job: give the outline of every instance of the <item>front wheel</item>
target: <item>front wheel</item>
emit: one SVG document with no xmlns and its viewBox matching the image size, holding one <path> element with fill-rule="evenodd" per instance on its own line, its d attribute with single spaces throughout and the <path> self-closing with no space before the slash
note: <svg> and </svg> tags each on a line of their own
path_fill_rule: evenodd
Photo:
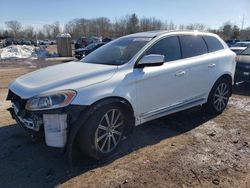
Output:
<svg viewBox="0 0 250 188">
<path fill-rule="evenodd" d="M 112 154 L 118 147 L 120 143 L 123 136 L 126 122 L 126 118 L 124 110 L 120 106 L 115 104 L 110 104 L 112 105 L 107 105 L 99 108 L 89 119 L 86 124 L 82 126 L 77 136 L 78 142 L 83 153 L 87 155 L 96 159 L 101 159 L 106 157 Z"/>
<path fill-rule="evenodd" d="M 224 79 L 219 79 L 214 85 L 209 95 L 208 100 L 205 106 L 208 112 L 214 114 L 219 114 L 223 112 L 227 105 L 229 99 L 232 86 L 228 80 Z"/>
</svg>

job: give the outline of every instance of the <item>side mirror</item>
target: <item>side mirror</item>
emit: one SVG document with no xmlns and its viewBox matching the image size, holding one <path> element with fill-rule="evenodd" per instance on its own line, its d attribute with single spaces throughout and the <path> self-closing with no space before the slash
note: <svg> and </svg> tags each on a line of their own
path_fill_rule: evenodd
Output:
<svg viewBox="0 0 250 188">
<path fill-rule="evenodd" d="M 164 55 L 154 54 L 150 54 L 152 55 L 146 55 L 142 57 L 137 66 L 138 68 L 142 68 L 148 66 L 159 66 L 163 65 L 165 57 Z"/>
</svg>

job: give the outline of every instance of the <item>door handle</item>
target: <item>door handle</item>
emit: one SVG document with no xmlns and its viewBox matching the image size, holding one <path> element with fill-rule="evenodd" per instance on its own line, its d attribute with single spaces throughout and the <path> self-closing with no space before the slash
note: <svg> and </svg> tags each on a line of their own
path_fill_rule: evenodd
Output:
<svg viewBox="0 0 250 188">
<path fill-rule="evenodd" d="M 184 71 L 179 71 L 175 73 L 175 76 L 182 76 L 186 74 L 186 72 Z"/>
<path fill-rule="evenodd" d="M 208 68 L 212 68 L 216 66 L 216 64 L 210 64 L 209 63 Z"/>
</svg>

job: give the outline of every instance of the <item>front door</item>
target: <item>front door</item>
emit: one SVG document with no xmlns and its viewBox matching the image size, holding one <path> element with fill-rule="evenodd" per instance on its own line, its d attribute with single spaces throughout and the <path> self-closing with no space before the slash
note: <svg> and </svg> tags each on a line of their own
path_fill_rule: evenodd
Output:
<svg viewBox="0 0 250 188">
<path fill-rule="evenodd" d="M 150 49 L 145 52 L 145 55 L 154 54 L 160 54 L 165 56 L 165 62 L 162 66 L 152 67 L 136 68 L 134 72 L 136 75 L 137 82 L 136 86 L 137 96 L 137 103 L 139 111 L 139 114 L 136 114 L 143 120 L 147 121 L 161 115 L 161 113 L 164 113 L 169 107 L 177 105 L 184 101 L 186 97 L 185 92 L 189 86 L 187 84 L 186 70 L 187 66 L 181 58 L 181 52 L 178 38 L 177 36 L 173 36 L 162 39 L 153 45 Z"/>
</svg>

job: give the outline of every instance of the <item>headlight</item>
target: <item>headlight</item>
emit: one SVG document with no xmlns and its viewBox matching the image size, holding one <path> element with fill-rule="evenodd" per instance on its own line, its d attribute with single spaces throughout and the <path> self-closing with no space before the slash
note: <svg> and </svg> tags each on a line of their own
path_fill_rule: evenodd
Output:
<svg viewBox="0 0 250 188">
<path fill-rule="evenodd" d="M 64 107 L 68 105 L 69 105 L 76 95 L 76 92 L 72 90 L 64 90 L 66 91 L 62 91 L 50 93 L 34 97 L 28 100 L 25 107 L 27 110 L 32 111 L 46 110 Z"/>
</svg>

